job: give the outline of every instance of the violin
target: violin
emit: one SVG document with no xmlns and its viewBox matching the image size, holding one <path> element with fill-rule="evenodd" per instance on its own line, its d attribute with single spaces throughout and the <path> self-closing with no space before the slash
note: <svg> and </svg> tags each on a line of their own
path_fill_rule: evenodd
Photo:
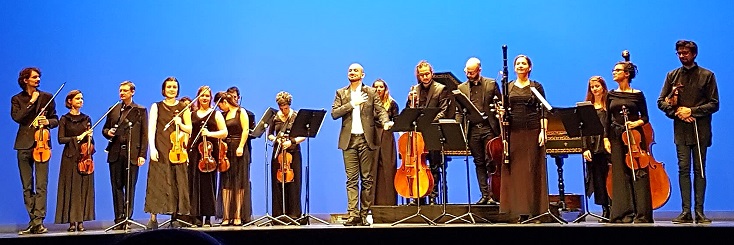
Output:
<svg viewBox="0 0 734 245">
<path fill-rule="evenodd" d="M 37 121 L 38 125 L 38 129 L 34 132 L 35 147 L 33 150 L 33 157 L 35 162 L 46 162 L 50 160 L 51 154 L 51 149 L 49 144 L 49 140 L 50 134 L 49 130 L 39 123 Z M 43 110 L 39 116 L 45 114 L 46 110 Z"/>
<path fill-rule="evenodd" d="M 640 132 L 637 130 L 630 130 L 628 123 L 627 110 L 625 106 L 623 106 L 623 112 L 625 123 L 625 130 L 621 135 L 624 145 L 627 146 L 628 151 L 625 155 L 625 162 L 627 166 L 634 171 L 641 168 L 646 168 L 649 166 L 650 160 L 646 151 L 641 149 L 640 146 L 642 138 Z"/>
<path fill-rule="evenodd" d="M 218 140 L 218 166 L 217 170 L 220 172 L 225 172 L 229 170 L 230 166 L 230 162 L 227 156 L 228 146 L 222 139 Z"/>
<path fill-rule="evenodd" d="M 421 133 L 414 130 L 405 133 L 401 135 L 398 141 L 398 149 L 402 162 L 400 167 L 397 171 L 394 180 L 394 185 L 398 194 L 406 198 L 420 198 L 425 196 L 433 189 L 434 181 L 433 176 L 429 171 L 426 162 L 427 151 L 426 151 L 423 137 Z M 414 108 L 416 101 L 414 96 L 411 103 L 411 108 Z"/>
<path fill-rule="evenodd" d="M 202 139 L 198 146 L 198 150 L 201 156 L 198 163 L 198 167 L 201 172 L 207 173 L 212 172 L 216 170 L 218 165 L 216 161 L 212 156 L 213 146 L 211 142 L 207 141 L 206 135 L 202 134 L 201 133 Z M 207 128 L 205 124 L 203 128 Z"/>
<path fill-rule="evenodd" d="M 278 182 L 283 183 L 289 183 L 294 181 L 294 173 L 291 167 L 292 159 L 293 159 L 292 154 L 283 149 L 282 143 L 284 142 L 287 136 L 283 136 L 276 140 L 280 141 L 277 152 L 276 151 L 277 157 L 276 159 L 280 166 L 277 171 L 277 177 Z"/>
<path fill-rule="evenodd" d="M 185 141 L 181 138 L 185 137 L 180 134 L 180 128 L 178 124 L 175 124 L 175 131 L 170 134 L 170 140 L 172 144 L 172 148 L 169 151 L 169 159 L 172 164 L 179 164 L 184 163 L 188 161 L 188 155 L 184 149 L 185 147 Z M 178 110 L 176 110 L 176 114 L 178 114 Z"/>
<path fill-rule="evenodd" d="M 77 165 L 79 173 L 83 175 L 88 175 L 94 173 L 94 163 L 92 157 L 94 150 L 94 146 L 91 139 L 92 139 L 91 135 L 87 135 L 87 141 L 81 144 L 80 149 L 81 156 Z M 88 121 L 87 127 L 88 126 L 87 130 L 91 130 L 91 126 Z"/>
</svg>

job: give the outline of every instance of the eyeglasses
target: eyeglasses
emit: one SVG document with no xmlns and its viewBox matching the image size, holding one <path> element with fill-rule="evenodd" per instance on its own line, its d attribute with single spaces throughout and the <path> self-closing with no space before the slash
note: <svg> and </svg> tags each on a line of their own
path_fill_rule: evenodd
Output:
<svg viewBox="0 0 734 245">
<path fill-rule="evenodd" d="M 682 52 L 676 52 L 675 54 L 678 56 L 688 56 L 692 53 L 688 51 L 684 51 Z"/>
</svg>

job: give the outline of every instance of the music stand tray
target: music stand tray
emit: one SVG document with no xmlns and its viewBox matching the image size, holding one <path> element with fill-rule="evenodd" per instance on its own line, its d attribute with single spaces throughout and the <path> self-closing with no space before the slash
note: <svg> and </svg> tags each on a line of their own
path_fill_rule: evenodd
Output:
<svg viewBox="0 0 734 245">
<path fill-rule="evenodd" d="M 326 112 L 324 109 L 317 110 L 305 109 L 300 109 L 291 127 L 290 135 L 294 137 L 306 137 L 307 145 L 307 158 L 305 170 L 306 170 L 306 181 L 305 208 L 306 212 L 299 218 L 295 220 L 297 223 L 305 219 L 306 224 L 310 224 L 310 220 L 312 219 L 324 224 L 329 225 L 328 222 L 313 216 L 310 213 L 310 138 L 315 138 L 318 133 L 319 132 L 324 120 Z"/>
<path fill-rule="evenodd" d="M 422 131 L 424 127 L 438 127 L 435 125 L 430 125 L 440 110 L 440 108 L 430 107 L 428 108 L 405 108 L 396 118 L 393 127 L 389 130 L 392 132 L 397 132 Z M 415 217 L 418 217 L 422 219 L 430 225 L 437 225 L 434 221 L 428 218 L 428 217 L 421 213 L 421 208 L 420 201 L 417 201 L 417 208 L 416 213 L 393 223 L 390 225 L 393 226 L 402 223 Z M 440 142 L 437 146 L 430 147 L 427 143 L 425 149 L 440 150 Z M 424 135 L 424 141 L 427 141 L 425 137 Z"/>
<path fill-rule="evenodd" d="M 468 97 L 459 90 L 452 90 L 450 97 L 454 97 L 456 102 L 460 105 L 460 108 L 466 111 L 466 118 L 472 123 L 480 123 L 484 122 L 487 118 L 487 116 L 482 114 L 470 100 Z"/>
</svg>

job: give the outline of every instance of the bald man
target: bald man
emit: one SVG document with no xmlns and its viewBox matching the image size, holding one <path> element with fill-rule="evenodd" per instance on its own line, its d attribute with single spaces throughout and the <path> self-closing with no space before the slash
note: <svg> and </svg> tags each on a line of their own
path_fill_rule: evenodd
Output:
<svg viewBox="0 0 734 245">
<path fill-rule="evenodd" d="M 468 140 L 468 144 L 475 166 L 477 179 L 482 196 L 476 204 L 496 204 L 490 187 L 491 175 L 496 171 L 496 167 L 485 160 L 485 146 L 489 140 L 500 134 L 499 122 L 490 105 L 495 97 L 501 99 L 501 94 L 498 86 L 495 80 L 481 76 L 481 64 L 478 58 L 473 57 L 467 60 L 464 71 L 468 80 L 458 86 L 458 90 L 469 98 L 471 102 L 486 118 L 481 122 L 464 122 L 463 113 L 464 109 L 461 105 L 457 105 L 458 112 L 456 116 L 457 121 L 464 123 L 466 130 L 466 136 Z"/>
<path fill-rule="evenodd" d="M 342 150 L 347 180 L 346 184 L 349 218 L 343 225 L 348 226 L 369 226 L 366 217 L 370 210 L 374 197 L 372 190 L 374 180 L 371 174 L 374 160 L 374 151 L 378 148 L 375 119 L 379 121 L 386 131 L 394 124 L 389 119 L 387 112 L 381 104 L 375 89 L 362 83 L 365 75 L 362 66 L 356 62 L 349 66 L 347 77 L 350 85 L 337 90 L 330 114 L 334 120 L 341 118 L 342 124 L 337 147 Z M 361 178 L 361 192 L 357 189 Z M 358 195 L 360 200 L 360 208 L 357 207 Z"/>
</svg>

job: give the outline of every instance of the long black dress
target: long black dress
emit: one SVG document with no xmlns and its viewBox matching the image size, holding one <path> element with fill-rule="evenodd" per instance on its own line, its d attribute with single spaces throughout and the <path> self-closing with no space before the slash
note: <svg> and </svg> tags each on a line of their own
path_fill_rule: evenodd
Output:
<svg viewBox="0 0 734 245">
<path fill-rule="evenodd" d="M 609 197 L 607 192 L 606 181 L 608 175 L 610 159 L 610 155 L 606 152 L 602 139 L 603 135 L 598 135 L 594 136 L 584 136 L 585 144 L 585 150 L 590 150 L 592 157 L 592 161 L 586 161 L 586 174 L 585 181 L 586 197 L 594 195 L 594 203 L 598 205 L 607 206 L 609 205 Z M 607 110 L 600 108 L 595 110 L 602 123 L 607 122 Z"/>
<path fill-rule="evenodd" d="M 610 222 L 621 223 L 653 223 L 652 203 L 649 174 L 646 168 L 635 169 L 636 180 L 633 180 L 632 171 L 625 163 L 625 155 L 628 149 L 623 143 L 621 135 L 625 130 L 621 106 L 625 106 L 628 111 L 628 121 L 635 121 L 641 119 L 645 123 L 649 122 L 648 112 L 645 97 L 642 92 L 636 93 L 609 91 L 607 102 L 607 121 L 604 125 L 608 127 L 607 136 L 611 145 L 612 179 L 612 200 Z M 645 151 L 647 144 L 644 140 L 645 136 L 641 138 L 640 148 Z M 638 130 L 641 136 L 645 135 L 640 126 L 632 130 Z"/>
<path fill-rule="evenodd" d="M 156 102 L 157 112 L 157 119 L 151 117 L 150 120 L 156 120 L 155 143 L 155 147 L 158 153 L 158 161 L 151 160 L 149 166 L 144 211 L 153 214 L 172 214 L 187 215 L 190 213 L 189 190 L 187 167 L 185 163 L 177 164 L 172 164 L 169 158 L 169 152 L 173 147 L 170 138 L 170 134 L 175 131 L 175 125 L 170 127 L 164 131 L 165 126 L 177 113 L 185 108 L 184 103 L 178 103 L 173 106 L 169 106 L 162 102 Z"/>
<path fill-rule="evenodd" d="M 86 137 L 80 142 L 76 140 L 76 136 L 81 134 L 88 129 L 91 119 L 85 114 L 74 115 L 67 113 L 61 117 L 59 121 L 58 142 L 64 145 L 61 161 L 58 184 L 57 202 L 55 222 L 59 224 L 65 223 L 89 221 L 95 219 L 95 208 L 94 173 L 87 175 L 79 174 L 77 167 L 78 160 L 81 158 L 81 144 L 86 143 L 87 139 Z"/>
<path fill-rule="evenodd" d="M 242 156 L 238 157 L 236 153 L 237 148 L 240 144 L 243 128 L 240 122 L 240 116 L 242 109 L 238 108 L 234 118 L 226 119 L 228 134 L 224 141 L 228 146 L 226 155 L 230 162 L 230 170 L 220 173 L 219 192 L 217 196 L 217 217 L 231 220 L 239 218 L 245 223 L 250 221 L 252 216 L 252 205 L 250 175 L 250 170 L 251 156 L 250 152 L 249 141 L 245 144 Z M 243 192 L 240 210 L 240 217 L 233 217 L 236 214 L 237 192 Z M 230 203 L 224 205 L 223 201 L 222 190 L 229 190 L 231 196 L 229 197 Z M 230 217 L 224 217 L 224 206 L 229 208 L 228 213 Z"/>
<path fill-rule="evenodd" d="M 523 216 L 532 217 L 547 211 L 549 204 L 545 152 L 545 146 L 539 146 L 538 139 L 541 129 L 540 120 L 541 116 L 540 101 L 533 96 L 530 87 L 535 87 L 545 97 L 543 87 L 538 83 L 531 80 L 531 84 L 522 88 L 516 87 L 514 82 L 511 82 L 509 90 L 509 99 L 511 111 L 510 132 L 510 165 L 503 165 L 501 171 L 500 212 L 508 214 L 509 222 L 516 222 Z"/>
<path fill-rule="evenodd" d="M 300 148 L 300 144 L 294 144 L 285 150 L 292 155 L 291 168 L 294 174 L 293 182 L 285 183 L 284 193 L 283 192 L 282 183 L 277 180 L 277 173 L 280 165 L 275 154 L 277 150 L 273 150 L 273 154 L 271 162 L 272 208 L 273 216 L 277 217 L 283 214 L 283 202 L 285 202 L 285 214 L 294 219 L 300 218 L 302 214 L 301 203 L 301 195 L 302 177 L 301 172 L 302 160 Z M 282 130 L 287 133 L 294 120 L 297 113 L 291 109 L 291 115 L 288 120 L 283 120 L 278 116 L 276 116 L 271 127 L 269 128 L 268 135 L 278 135 Z M 280 143 L 273 143 L 273 149 L 279 149 Z M 295 137 L 289 137 L 292 142 Z M 285 126 L 287 130 L 283 130 Z M 286 196 L 284 200 L 283 194 Z"/>
<path fill-rule="evenodd" d="M 206 216 L 216 216 L 216 192 L 217 170 L 206 173 L 199 171 L 199 161 L 202 156 L 199 151 L 199 145 L 202 141 L 204 137 L 199 134 L 205 122 L 207 128 L 210 132 L 219 130 L 215 118 L 215 110 L 211 110 L 210 112 L 200 117 L 197 112 L 191 112 L 192 131 L 190 141 L 188 154 L 190 161 L 188 168 L 189 177 L 191 212 L 191 216 L 197 217 Z M 211 156 L 216 160 L 218 154 L 217 139 L 213 137 L 207 137 L 207 141 L 211 143 Z M 197 134 L 200 137 L 196 138 Z"/>
<path fill-rule="evenodd" d="M 378 125 L 377 130 L 379 148 L 375 152 L 375 158 L 373 170 L 373 175 L 375 180 L 374 189 L 374 193 L 375 197 L 374 201 L 374 205 L 397 205 L 397 192 L 394 185 L 394 180 L 397 169 L 397 148 L 394 133 L 390 131 L 385 131 L 378 122 L 375 124 Z M 389 108 L 387 111 L 390 121 L 394 121 L 395 117 L 399 114 L 399 108 L 397 102 L 392 100 Z"/>
</svg>

